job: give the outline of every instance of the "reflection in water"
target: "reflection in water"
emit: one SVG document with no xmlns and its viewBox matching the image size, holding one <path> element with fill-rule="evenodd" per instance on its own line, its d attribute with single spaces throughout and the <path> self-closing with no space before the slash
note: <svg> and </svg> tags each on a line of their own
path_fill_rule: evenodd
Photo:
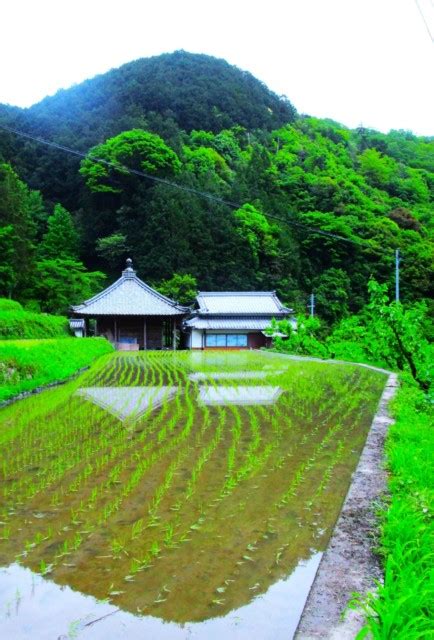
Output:
<svg viewBox="0 0 434 640">
<path fill-rule="evenodd" d="M 191 374 L 188 376 L 191 381 L 200 381 L 210 379 L 214 380 L 225 379 L 263 379 L 272 375 L 280 375 L 286 372 L 282 370 L 271 370 L 267 371 L 246 371 L 224 372 L 199 372 Z"/>
<path fill-rule="evenodd" d="M 310 587 L 323 554 L 315 553 L 306 561 L 301 561 L 288 578 L 280 580 L 271 586 L 266 593 L 253 599 L 250 603 L 223 616 L 196 623 L 178 624 L 164 621 L 154 616 L 137 616 L 121 610 L 109 603 L 102 602 L 66 587 L 62 587 L 16 564 L 0 570 L 0 622 L 2 637 L 15 640 L 36 640 L 80 638 L 91 640 L 119 640 L 125 638 L 132 640 L 152 639 L 159 640 L 220 640 L 224 638 L 275 640 L 290 640 L 293 636 Z"/>
<path fill-rule="evenodd" d="M 316 568 L 314 553 L 323 551 L 336 518 L 384 383 L 367 370 L 293 362 L 284 376 L 253 380 L 241 379 L 188 381 L 189 373 L 275 373 L 270 361 L 260 354 L 224 355 L 221 367 L 205 355 L 193 363 L 188 353 L 129 354 L 114 354 L 69 384 L 2 409 L 3 426 L 0 447 L 3 474 L 0 522 L 0 566 L 8 566 L 0 575 L 0 635 L 10 640 L 78 637 L 85 639 L 149 638 L 153 640 L 290 638 Z M 46 581 L 21 567 L 8 567 L 17 558 L 28 568 L 50 576 Z M 110 604 L 99 605 L 95 599 L 110 599 Z"/>
<path fill-rule="evenodd" d="M 123 421 L 131 418 L 138 419 L 151 407 L 155 409 L 159 407 L 165 402 L 171 399 L 176 393 L 177 387 L 161 386 L 163 387 L 144 386 L 146 387 L 94 387 L 80 388 L 76 393 L 84 398 L 93 402 L 113 415 Z"/>
<path fill-rule="evenodd" d="M 215 387 L 201 386 L 198 395 L 198 400 L 201 404 L 210 405 L 273 405 L 278 399 L 283 391 L 279 386 L 247 386 L 227 387 L 221 386 Z"/>
</svg>

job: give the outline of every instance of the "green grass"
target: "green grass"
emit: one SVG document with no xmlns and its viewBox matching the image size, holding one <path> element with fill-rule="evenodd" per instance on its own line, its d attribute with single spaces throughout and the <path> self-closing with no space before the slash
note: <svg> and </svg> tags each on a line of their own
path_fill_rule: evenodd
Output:
<svg viewBox="0 0 434 640">
<path fill-rule="evenodd" d="M 14 301 L 0 298 L 0 340 L 57 338 L 70 336 L 69 324 L 67 317 L 23 311 L 20 304 Z"/>
<path fill-rule="evenodd" d="M 362 605 L 367 617 L 367 624 L 357 638 L 362 638 L 369 634 L 376 640 L 414 640 L 434 638 L 434 432 L 431 407 L 424 395 L 411 384 L 404 381 L 393 405 L 393 410 L 396 421 L 390 430 L 386 447 L 389 479 L 390 502 L 381 514 L 380 545 L 379 551 L 384 561 L 384 585 L 378 585 L 378 593 L 369 595 Z"/>
<path fill-rule="evenodd" d="M 55 381 L 64 380 L 81 368 L 88 365 L 97 357 L 112 350 L 111 346 L 104 338 L 62 338 L 58 339 L 36 340 L 0 340 L 0 403 L 24 391 L 28 391 Z"/>
</svg>

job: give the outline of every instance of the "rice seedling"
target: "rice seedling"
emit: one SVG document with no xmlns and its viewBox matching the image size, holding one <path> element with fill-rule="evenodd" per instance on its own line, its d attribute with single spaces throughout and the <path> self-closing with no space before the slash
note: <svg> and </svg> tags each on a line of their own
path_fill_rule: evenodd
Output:
<svg viewBox="0 0 434 640">
<path fill-rule="evenodd" d="M 300 558 L 325 545 L 361 447 L 384 380 L 368 371 L 304 363 L 275 364 L 260 353 L 228 354 L 149 352 L 108 354 L 77 379 L 63 387 L 21 402 L 20 411 L 12 406 L 3 410 L 3 428 L 0 433 L 4 503 L 0 513 L 0 555 L 10 561 L 19 556 L 20 562 L 58 582 L 109 600 L 132 612 L 155 613 L 167 620 L 186 621 L 222 614 L 244 604 L 269 587 L 276 579 L 289 574 Z M 187 594 L 195 594 L 193 605 Z"/>
</svg>

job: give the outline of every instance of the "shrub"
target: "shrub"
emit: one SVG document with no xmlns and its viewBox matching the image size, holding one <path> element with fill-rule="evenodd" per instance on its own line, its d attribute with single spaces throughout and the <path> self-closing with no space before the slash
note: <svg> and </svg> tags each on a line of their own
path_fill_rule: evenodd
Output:
<svg viewBox="0 0 434 640">
<path fill-rule="evenodd" d="M 0 298 L 0 312 L 18 311 L 22 311 L 23 310 L 22 305 L 18 302 L 17 301 L 6 298 Z"/>
<path fill-rule="evenodd" d="M 66 317 L 41 314 L 19 310 L 2 310 L 0 305 L 0 339 L 6 340 L 21 339 L 37 339 L 66 337 L 70 335 L 69 323 Z"/>
</svg>

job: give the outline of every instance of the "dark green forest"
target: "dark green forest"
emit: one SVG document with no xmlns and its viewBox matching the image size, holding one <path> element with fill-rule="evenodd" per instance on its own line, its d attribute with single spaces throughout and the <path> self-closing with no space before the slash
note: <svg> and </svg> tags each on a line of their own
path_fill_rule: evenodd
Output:
<svg viewBox="0 0 434 640">
<path fill-rule="evenodd" d="M 434 192 L 434 138 L 422 138 L 405 131 L 378 132 L 363 128 L 351 130 L 336 122 L 298 114 L 288 99 L 275 95 L 251 75 L 215 58 L 181 51 L 130 63 L 50 97 L 26 110 L 0 104 L 0 126 L 16 129 L 86 154 L 86 159 L 0 128 L 0 295 L 20 300 L 28 309 L 62 313 L 118 276 L 127 255 L 132 257 L 140 278 L 165 290 L 175 273 L 181 283 L 204 290 L 276 289 L 283 301 L 303 313 L 310 293 L 315 292 L 318 315 L 330 326 L 348 314 L 360 312 L 368 300 L 367 283 L 371 277 L 394 288 L 394 250 L 401 249 L 401 300 L 408 303 L 432 298 L 432 204 Z"/>
</svg>

